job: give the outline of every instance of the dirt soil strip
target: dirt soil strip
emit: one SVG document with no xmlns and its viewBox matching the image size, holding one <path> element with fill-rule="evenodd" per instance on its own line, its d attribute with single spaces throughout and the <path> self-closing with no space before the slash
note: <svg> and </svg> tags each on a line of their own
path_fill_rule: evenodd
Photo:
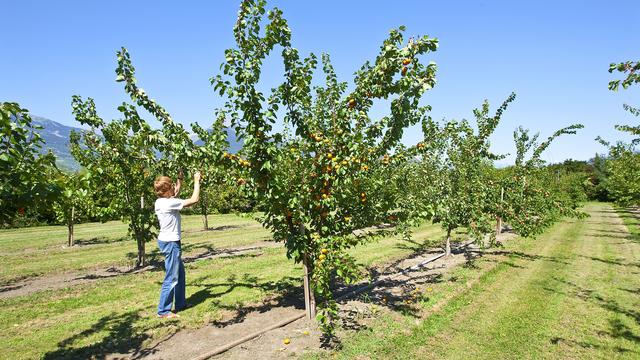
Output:
<svg viewBox="0 0 640 360">
<path fill-rule="evenodd" d="M 9 285 L 0 287 L 0 299 L 10 298 L 20 296 L 28 295 L 40 291 L 66 288 L 124 275 L 136 274 L 161 268 L 163 264 L 155 264 L 137 269 L 133 269 L 128 266 L 114 266 L 107 268 L 98 269 L 87 272 L 72 272 L 53 274 L 30 278 L 15 282 Z M 185 263 L 210 259 L 238 256 L 259 251 L 268 248 L 273 248 L 281 246 L 283 244 L 272 242 L 260 242 L 255 244 L 234 248 L 222 248 L 196 255 L 184 258 Z"/>
<path fill-rule="evenodd" d="M 135 353 L 125 354 L 113 354 L 106 359 L 130 358 L 135 359 L 194 359 L 252 333 L 257 332 L 285 319 L 301 314 L 304 309 L 292 307 L 276 307 L 266 312 L 254 312 L 247 314 L 243 322 L 224 327 L 212 325 L 197 329 L 180 331 L 154 345 L 150 348 Z M 424 266 L 416 266 L 438 253 L 435 249 L 403 259 L 383 269 L 373 282 L 377 284 L 374 289 L 368 291 L 365 296 L 373 302 L 378 303 L 383 302 L 391 308 L 396 308 L 396 304 L 400 304 L 409 291 L 428 283 L 453 267 L 464 263 L 471 258 L 480 256 L 481 252 L 475 245 L 469 245 L 465 250 L 456 252 L 449 258 L 439 258 Z M 278 328 L 273 329 L 212 358 L 217 359 L 279 359 L 299 356 L 306 352 L 319 349 L 322 345 L 322 334 L 317 327 L 317 322 L 303 318 Z M 358 321 L 371 311 L 371 303 L 355 298 L 353 291 L 367 285 L 367 281 L 338 291 L 337 297 L 345 298 L 339 303 L 343 328 L 354 329 L 358 327 Z M 504 241 L 513 237 L 513 234 L 502 234 L 498 240 Z M 285 339 L 289 339 L 289 343 L 285 345 Z"/>
</svg>

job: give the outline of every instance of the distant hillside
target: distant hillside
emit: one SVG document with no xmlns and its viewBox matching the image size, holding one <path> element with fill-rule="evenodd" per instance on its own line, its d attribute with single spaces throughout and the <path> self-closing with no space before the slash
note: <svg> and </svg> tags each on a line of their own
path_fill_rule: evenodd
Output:
<svg viewBox="0 0 640 360">
<path fill-rule="evenodd" d="M 79 169 L 80 167 L 76 160 L 72 156 L 69 149 L 69 138 L 71 131 L 82 131 L 81 128 L 67 126 L 46 118 L 32 115 L 33 123 L 42 127 L 39 132 L 45 143 L 43 149 L 44 153 L 50 149 L 56 157 L 57 165 L 61 168 L 74 171 Z M 229 152 L 234 153 L 239 151 L 242 146 L 242 142 L 237 142 L 234 129 L 226 128 L 230 147 Z M 202 145 L 202 141 L 196 138 L 195 141 L 196 145 Z"/>
<path fill-rule="evenodd" d="M 52 151 L 56 157 L 56 162 L 59 167 L 70 170 L 78 170 L 80 167 L 76 160 L 72 156 L 69 149 L 69 138 L 71 131 L 82 131 L 82 129 L 73 127 L 67 126 L 46 118 L 37 116 L 32 116 L 34 124 L 44 127 L 38 131 L 45 142 L 45 144 L 42 151 L 52 150 Z"/>
<path fill-rule="evenodd" d="M 227 138 L 227 140 L 230 146 L 228 152 L 233 153 L 237 153 L 242 147 L 242 141 L 238 141 L 236 138 L 236 135 L 234 130 L 230 128 L 226 128 Z M 199 140 L 195 134 L 193 134 L 192 137 L 193 140 L 196 145 L 201 146 L 204 144 L 203 141 Z"/>
</svg>

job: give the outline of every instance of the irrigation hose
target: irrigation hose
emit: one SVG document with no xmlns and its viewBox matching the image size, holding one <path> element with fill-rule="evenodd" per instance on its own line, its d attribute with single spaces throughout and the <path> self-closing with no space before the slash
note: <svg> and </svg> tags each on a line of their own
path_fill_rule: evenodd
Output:
<svg viewBox="0 0 640 360">
<path fill-rule="evenodd" d="M 205 360 L 222 353 L 236 346 L 253 339 L 261 335 L 266 332 L 286 325 L 302 318 L 305 317 L 305 313 L 303 311 L 302 313 L 287 319 L 263 329 L 243 337 L 237 340 L 219 347 L 209 352 L 194 358 L 191 360 Z"/>
</svg>

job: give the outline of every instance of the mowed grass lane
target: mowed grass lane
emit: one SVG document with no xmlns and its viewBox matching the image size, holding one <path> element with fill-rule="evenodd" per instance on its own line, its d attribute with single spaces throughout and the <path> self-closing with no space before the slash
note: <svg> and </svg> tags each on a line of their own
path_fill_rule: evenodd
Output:
<svg viewBox="0 0 640 360">
<path fill-rule="evenodd" d="M 0 300 L 0 329 L 4 330 L 0 342 L 0 358 L 23 359 L 43 358 L 48 359 L 103 358 L 110 353 L 123 353 L 142 348 L 182 328 L 196 328 L 213 321 L 227 320 L 232 312 L 239 309 L 250 310 L 266 299 L 273 299 L 277 307 L 284 301 L 283 296 L 287 294 L 300 298 L 302 269 L 286 258 L 284 248 L 276 247 L 233 257 L 202 260 L 186 264 L 188 302 L 195 306 L 181 313 L 181 320 L 170 321 L 156 318 L 155 314 L 163 272 L 162 268 L 136 274 L 129 274 L 58 290 L 42 291 L 28 295 Z M 67 265 L 71 258 L 79 257 L 84 259 L 81 263 L 90 266 L 92 258 L 99 257 L 95 249 L 106 248 L 112 262 L 117 262 L 120 256 L 124 257 L 136 247 L 132 241 L 101 244 L 66 252 L 54 240 L 47 246 L 42 246 L 35 240 L 27 240 L 24 252 L 32 255 L 31 261 L 40 261 L 49 264 L 37 269 L 47 276 L 47 270 L 56 271 L 60 266 L 70 269 L 83 268 L 80 264 Z M 415 230 L 412 242 L 389 237 L 360 247 L 353 253 L 363 265 L 368 266 L 389 263 L 442 239 L 442 233 L 437 225 L 426 225 Z M 185 247 L 196 241 L 202 247 L 240 244 L 264 239 L 269 234 L 260 228 L 251 236 L 255 225 L 248 219 L 217 218 L 212 226 L 227 226 L 235 221 L 245 227 L 202 233 L 195 232 L 200 228 L 199 218 L 186 218 L 186 232 Z M 119 223 L 93 230 L 92 237 L 111 239 L 121 236 L 114 229 Z M 13 249 L 13 261 L 18 262 L 21 251 L 16 245 Z M 47 238 L 44 234 L 32 230 L 32 237 Z M 62 251 L 54 258 L 48 257 L 52 251 Z M 149 243 L 149 251 L 158 247 L 153 243 Z M 42 228 L 41 232 L 48 232 L 50 228 Z M 23 269 L 31 265 L 24 261 Z M 10 277 L 12 273 L 9 269 L 6 276 Z M 242 320 L 242 316 L 231 320 Z"/>
<path fill-rule="evenodd" d="M 417 324 L 413 317 L 383 316 L 369 331 L 362 332 L 345 341 L 344 348 L 338 355 L 342 358 L 401 359 L 429 358 L 446 359 L 549 359 L 640 358 L 640 241 L 637 219 L 626 214 L 631 233 L 610 205 L 591 203 L 585 209 L 592 217 L 581 220 L 568 220 L 554 227 L 535 240 L 519 239 L 510 242 L 502 251 L 474 262 L 475 269 L 460 268 L 450 273 L 443 283 L 433 285 L 433 296 L 422 303 L 423 309 L 431 314 Z"/>
<path fill-rule="evenodd" d="M 16 229 L 0 230 L 0 261 L 3 265 L 0 269 L 0 285 L 8 285 L 20 279 L 57 273 L 77 271 L 115 266 L 134 266 L 137 252 L 136 243 L 127 234 L 128 225 L 119 221 L 111 221 L 106 223 L 91 223 L 75 225 L 76 246 L 67 247 L 67 230 L 65 226 L 50 226 Z M 209 231 L 204 231 L 200 215 L 183 216 L 184 255 L 189 256 L 196 255 L 215 248 L 233 247 L 251 244 L 270 239 L 269 233 L 263 229 L 259 223 L 252 219 L 231 214 L 209 216 Z M 154 261 L 162 260 L 156 245 L 153 240 L 146 245 L 149 260 Z"/>
</svg>

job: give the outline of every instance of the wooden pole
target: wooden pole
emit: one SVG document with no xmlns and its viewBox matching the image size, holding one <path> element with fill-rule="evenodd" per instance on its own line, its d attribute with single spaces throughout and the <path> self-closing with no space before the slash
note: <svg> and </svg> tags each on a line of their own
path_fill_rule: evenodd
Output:
<svg viewBox="0 0 640 360">
<path fill-rule="evenodd" d="M 73 206 L 72 205 L 70 222 L 68 228 L 69 235 L 68 233 L 68 246 L 70 247 L 74 246 L 74 225 L 75 207 Z"/>
<path fill-rule="evenodd" d="M 496 236 L 500 235 L 502 231 L 502 220 L 500 216 L 497 216 L 496 232 Z M 504 199 L 504 187 L 501 187 L 501 192 L 500 203 L 503 203 Z"/>
<path fill-rule="evenodd" d="M 303 283 L 304 289 L 305 307 L 306 315 L 308 319 L 315 319 L 316 315 L 316 310 L 315 297 L 310 285 L 310 281 L 311 273 L 309 269 L 307 256 L 305 255 L 304 262 L 303 260 L 304 276 Z"/>
</svg>

